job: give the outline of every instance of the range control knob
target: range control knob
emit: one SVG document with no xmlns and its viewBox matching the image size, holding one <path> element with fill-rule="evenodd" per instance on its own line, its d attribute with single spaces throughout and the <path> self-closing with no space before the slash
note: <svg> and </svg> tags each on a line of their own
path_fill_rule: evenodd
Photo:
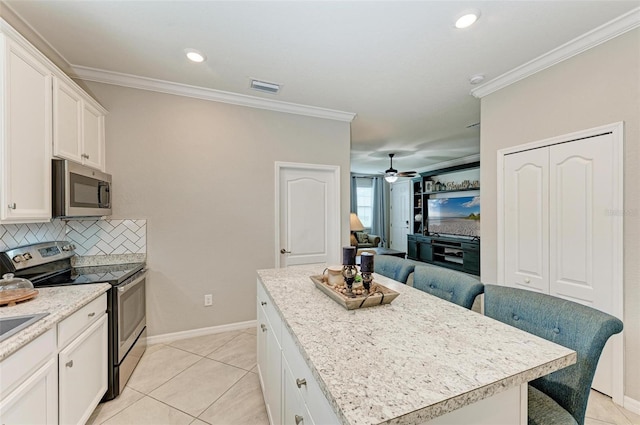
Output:
<svg viewBox="0 0 640 425">
<path fill-rule="evenodd" d="M 17 255 L 12 258 L 15 263 L 19 263 L 23 261 L 24 261 L 24 259 L 23 255 Z"/>
<path fill-rule="evenodd" d="M 62 250 L 65 251 L 71 251 L 75 249 L 76 248 L 75 245 L 71 244 L 66 245 L 62 246 Z"/>
<path fill-rule="evenodd" d="M 23 254 L 23 257 L 25 261 L 29 260 L 33 258 L 32 255 L 28 252 Z"/>
</svg>

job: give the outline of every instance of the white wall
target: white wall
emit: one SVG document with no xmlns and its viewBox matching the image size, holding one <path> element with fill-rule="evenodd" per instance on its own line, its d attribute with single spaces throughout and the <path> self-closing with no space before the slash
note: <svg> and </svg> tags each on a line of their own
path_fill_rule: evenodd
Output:
<svg viewBox="0 0 640 425">
<path fill-rule="evenodd" d="M 497 182 L 496 166 L 497 150 L 615 122 L 624 121 L 625 186 L 624 231 L 624 278 L 625 314 L 623 319 L 625 328 L 625 394 L 635 400 L 640 400 L 640 293 L 640 192 L 637 187 L 640 179 L 640 37 L 640 30 L 636 29 L 487 96 L 481 100 L 481 177 L 482 217 L 481 260 L 482 282 L 495 283 L 497 279 L 497 225 L 496 200 Z"/>
<path fill-rule="evenodd" d="M 350 123 L 275 112 L 89 82 L 89 89 L 109 111 L 106 121 L 107 171 L 113 175 L 114 197 L 114 218 L 141 218 L 147 220 L 147 255 L 149 268 L 147 317 L 150 336 L 238 322 L 255 319 L 256 269 L 274 267 L 275 221 L 275 161 L 339 165 L 341 169 L 341 191 L 342 243 L 348 245 Z M 203 294 L 213 293 L 213 307 L 203 307 Z"/>
</svg>

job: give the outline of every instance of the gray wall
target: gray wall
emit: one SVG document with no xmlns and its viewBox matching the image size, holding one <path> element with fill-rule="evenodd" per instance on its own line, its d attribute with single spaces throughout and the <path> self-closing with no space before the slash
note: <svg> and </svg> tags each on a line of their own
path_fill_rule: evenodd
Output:
<svg viewBox="0 0 640 425">
<path fill-rule="evenodd" d="M 485 97 L 481 100 L 481 135 L 482 259 L 482 282 L 495 283 L 497 279 L 497 219 L 496 204 L 497 181 L 496 166 L 497 150 L 624 120 L 624 176 L 625 180 L 624 257 L 625 394 L 635 400 L 640 400 L 640 264 L 640 192 L 637 187 L 640 180 L 640 71 L 640 30 L 636 29 L 612 40 Z"/>
<path fill-rule="evenodd" d="M 275 267 L 275 161 L 339 165 L 341 169 L 341 206 L 342 244 L 348 244 L 350 129 L 349 123 L 300 116 L 89 82 L 90 90 L 109 111 L 106 122 L 106 149 L 107 169 L 114 178 L 114 218 L 147 218 L 147 249 L 150 274 L 148 281 L 147 310 L 150 336 L 251 320 L 255 319 L 256 269 Z M 213 293 L 213 307 L 203 307 L 203 296 L 207 293 Z"/>
</svg>

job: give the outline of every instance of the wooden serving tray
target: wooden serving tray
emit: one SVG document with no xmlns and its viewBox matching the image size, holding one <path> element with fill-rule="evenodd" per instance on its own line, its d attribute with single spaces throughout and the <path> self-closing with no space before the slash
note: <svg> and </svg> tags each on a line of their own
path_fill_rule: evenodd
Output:
<svg viewBox="0 0 640 425">
<path fill-rule="evenodd" d="M 373 281 L 371 287 L 376 289 L 376 292 L 366 295 L 357 295 L 350 297 L 333 289 L 333 286 L 324 281 L 322 275 L 309 276 L 315 285 L 315 286 L 339 304 L 348 310 L 363 308 L 379 305 L 388 304 L 399 295 L 399 293 Z"/>
<path fill-rule="evenodd" d="M 38 291 L 34 289 L 17 289 L 13 290 L 8 290 L 0 293 L 0 306 L 4 305 L 13 306 L 17 303 L 28 300 L 35 297 L 38 293 Z"/>
</svg>

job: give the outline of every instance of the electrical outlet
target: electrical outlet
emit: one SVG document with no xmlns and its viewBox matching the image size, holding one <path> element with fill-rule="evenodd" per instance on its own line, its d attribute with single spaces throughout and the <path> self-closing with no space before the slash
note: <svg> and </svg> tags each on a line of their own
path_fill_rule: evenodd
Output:
<svg viewBox="0 0 640 425">
<path fill-rule="evenodd" d="M 212 296 L 212 294 L 205 294 L 204 297 L 204 306 L 212 306 L 213 301 Z"/>
</svg>

